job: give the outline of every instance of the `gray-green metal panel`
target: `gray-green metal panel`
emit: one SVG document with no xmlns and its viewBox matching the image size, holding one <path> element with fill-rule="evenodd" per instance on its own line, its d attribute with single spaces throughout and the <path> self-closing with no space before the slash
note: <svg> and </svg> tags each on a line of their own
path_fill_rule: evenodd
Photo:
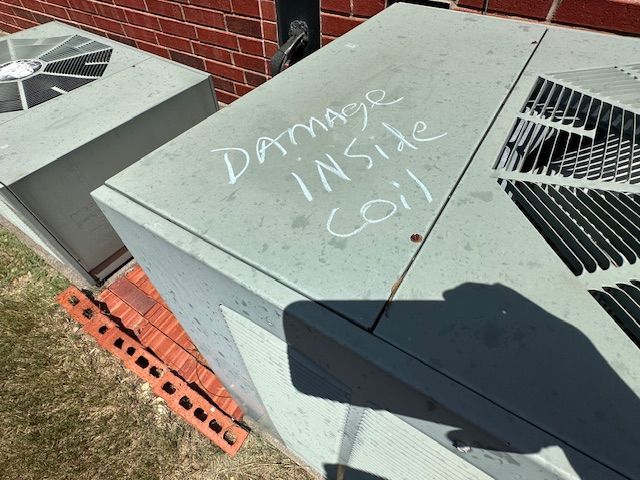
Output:
<svg viewBox="0 0 640 480">
<path fill-rule="evenodd" d="M 88 194 L 108 178 L 122 170 L 215 112 L 209 80 L 203 75 L 194 84 L 193 72 L 181 69 L 168 69 L 165 62 L 151 58 L 136 67 L 136 76 L 124 71 L 96 83 L 100 93 L 94 102 L 95 110 L 87 109 L 81 114 L 71 109 L 67 113 L 63 102 L 59 104 L 58 120 L 39 138 L 31 142 L 35 150 L 41 149 L 44 159 L 47 144 L 66 144 L 67 150 L 56 161 L 30 173 L 8 187 L 22 201 L 49 231 L 58 233 L 59 241 L 87 271 L 91 271 L 124 245 Z M 92 136 L 79 138 L 78 145 L 74 145 L 74 131 L 68 128 L 76 122 L 95 122 L 94 140 L 82 143 Z M 25 127 L 39 123 L 29 121 L 31 117 L 21 117 L 8 124 L 13 128 Z M 30 157 L 21 152 L 2 160 L 18 164 Z M 136 105 L 134 92 L 144 92 L 144 105 Z M 150 86 L 148 79 L 163 76 L 162 84 Z M 94 97 L 87 85 L 87 103 Z M 18 139 L 18 146 L 27 144 L 28 138 Z M 123 89 L 130 89 L 128 94 L 118 96 Z M 100 122 L 105 118 L 106 126 Z"/>
<path fill-rule="evenodd" d="M 349 309 L 339 312 L 361 325 L 369 328 L 418 246 L 409 239 L 413 233 L 425 234 L 495 114 L 544 32 L 541 26 L 490 19 L 398 3 L 248 95 L 106 183 L 173 222 L 312 299 L 371 299 L 367 311 Z"/>
<path fill-rule="evenodd" d="M 324 463 L 339 463 L 342 433 L 348 413 L 350 394 L 349 388 L 327 378 L 317 366 L 304 360 L 300 355 L 291 355 L 284 341 L 274 336 L 254 323 L 248 318 L 222 305 L 220 308 L 251 379 L 260 395 L 278 436 L 283 439 L 285 445 L 315 470 L 322 471 Z M 295 364 L 299 383 L 304 383 L 310 387 L 331 391 L 332 395 L 327 398 L 305 395 L 291 379 L 290 363 Z"/>
<path fill-rule="evenodd" d="M 553 443 L 549 435 L 366 332 L 262 273 L 107 187 L 101 187 L 92 194 L 103 211 L 147 273 L 200 351 L 247 413 L 276 436 L 280 434 L 266 411 L 283 407 L 283 402 L 265 405 L 262 392 L 258 391 L 246 366 L 252 359 L 243 359 L 222 313 L 221 304 L 248 319 L 299 352 L 304 352 L 311 362 L 322 366 L 328 377 L 358 392 L 350 401 L 350 411 L 361 409 L 366 402 L 374 400 L 380 408 L 394 413 L 453 453 L 496 478 L 513 479 L 575 479 L 562 451 L 570 451 L 573 459 L 581 459 L 581 468 L 591 468 L 600 480 L 621 478 L 563 444 L 536 452 L 531 446 Z M 310 432 L 294 428 L 297 423 L 311 421 L 316 411 L 300 411 L 289 417 L 291 424 L 280 425 L 280 429 L 298 434 L 282 440 L 285 445 L 304 445 Z M 344 395 L 336 395 L 336 389 L 325 389 L 320 381 L 314 386 L 299 383 L 292 371 L 290 381 L 302 394 L 344 402 Z M 341 463 L 349 465 L 357 432 L 346 423 L 345 430 L 335 432 L 341 438 Z M 472 437 L 473 451 L 463 455 L 453 447 L 449 433 L 463 425 L 465 434 Z M 318 451 L 312 446 L 308 451 L 300 451 L 301 457 L 318 463 Z M 264 351 L 265 361 L 278 357 L 278 351 Z M 513 452 L 495 445 L 506 440 Z M 331 457 L 324 460 L 327 470 L 335 460 Z"/>
<path fill-rule="evenodd" d="M 262 285 L 266 289 L 271 282 L 266 282 L 252 272 L 242 282 L 234 276 L 230 277 L 211 268 L 210 262 L 220 266 L 224 270 L 223 266 L 232 267 L 236 260 L 222 254 L 210 245 L 196 239 L 190 234 L 161 218 L 149 213 L 146 209 L 106 187 L 101 187 L 92 193 L 92 197 L 126 244 L 128 248 L 168 304 L 211 367 L 242 407 L 243 411 L 262 424 L 269 423 L 264 407 L 238 352 L 220 307 L 222 304 L 254 319 L 261 319 L 260 326 L 281 331 L 281 325 L 276 326 L 271 319 L 281 315 L 276 309 L 256 295 Z M 247 298 L 248 291 L 257 292 Z"/>
<path fill-rule="evenodd" d="M 639 275 L 637 264 L 575 277 L 498 184 L 491 169 L 532 86 L 539 74 L 636 62 L 640 57 L 640 41 L 561 29 L 550 29 L 435 227 L 429 233 L 418 257 L 374 333 L 416 357 L 426 364 L 629 478 L 640 478 L 640 457 L 637 451 L 640 440 L 640 351 L 590 295 L 588 288 L 600 288 L 605 282 L 624 282 Z M 581 479 L 599 478 L 575 466 Z M 550 444 L 533 445 L 534 450 L 547 449 Z M 564 452 L 573 464 L 571 452 Z"/>
<path fill-rule="evenodd" d="M 43 249 L 44 251 L 55 259 L 62 263 L 64 262 L 60 253 L 56 251 L 52 244 L 46 241 L 39 235 L 38 230 L 34 223 L 33 219 L 28 218 L 14 207 L 16 200 L 15 196 L 0 184 L 0 216 L 6 220 Z"/>
<path fill-rule="evenodd" d="M 596 427 L 585 440 L 580 422 L 599 427 L 610 412 L 590 409 L 591 396 L 608 407 L 600 391 L 619 395 L 620 411 L 636 407 L 638 353 L 586 292 L 586 284 L 575 279 L 499 187 L 491 168 L 536 77 L 529 74 L 520 82 L 474 162 L 431 233 L 389 311 L 372 335 L 332 312 L 340 312 L 361 325 L 369 325 L 417 247 L 398 247 L 413 232 L 426 232 L 435 219 L 435 206 L 446 200 L 505 93 L 496 95 L 484 121 L 467 122 L 483 104 L 480 95 L 491 97 L 520 73 L 502 49 L 505 42 L 518 53 L 523 68 L 541 36 L 541 27 L 405 6 L 392 8 L 281 75 L 97 190 L 96 199 L 197 345 L 234 395 L 268 419 L 267 410 L 292 407 L 262 401 L 274 396 L 275 387 L 262 384 L 268 374 L 277 375 L 294 407 L 310 404 L 296 393 L 350 404 L 341 438 L 339 461 L 363 471 L 374 470 L 375 457 L 359 454 L 372 440 L 368 435 L 358 441 L 356 424 L 366 429 L 367 408 L 379 408 L 427 435 L 444 448 L 497 479 L 620 479 L 634 471 L 634 442 L 619 445 L 608 426 L 601 437 Z M 417 111 L 429 122 L 426 134 L 435 124 L 449 135 L 426 143 L 426 149 L 394 151 L 393 169 L 377 161 L 368 173 L 364 156 L 351 159 L 364 162 L 363 172 L 348 181 L 324 170 L 333 192 L 323 192 L 315 158 L 349 144 L 359 125 L 341 125 L 294 150 L 288 143 L 286 156 L 274 145 L 261 165 L 253 153 L 246 172 L 231 185 L 223 156 L 211 149 L 233 146 L 255 149 L 255 137 L 272 134 L 329 106 L 337 109 L 359 89 L 334 74 L 364 84 L 382 78 L 389 99 L 417 94 L 425 102 L 408 107 L 404 102 L 372 108 L 368 125 L 401 123 Z M 597 55 L 618 61 L 639 53 L 635 41 L 554 29 L 540 45 L 527 72 L 549 73 L 605 63 Z M 396 192 L 395 202 L 401 206 L 400 192 L 413 207 L 338 243 L 326 240 L 326 210 L 385 194 L 384 187 Z M 241 328 L 230 333 L 230 317 L 247 326 L 247 319 L 288 344 L 289 353 L 285 361 L 275 342 L 263 342 L 265 362 L 288 361 L 290 378 L 278 368 L 264 372 Z M 408 164 L 443 184 L 428 185 L 433 202 L 420 208 L 393 185 L 388 185 Z M 307 445 L 296 423 L 313 423 L 316 412 L 280 416 L 268 427 L 291 436 L 289 441 L 302 446 L 301 456 L 318 465 L 318 449 Z M 295 375 L 297 351 L 323 370 L 322 380 L 349 386 L 353 394 L 346 401 L 340 391 Z M 456 42 L 484 57 L 474 64 L 475 76 L 469 76 L 466 53 L 452 46 Z M 316 175 L 308 203 L 291 172 L 306 180 Z M 461 124 L 472 133 L 458 136 L 461 144 L 445 143 Z M 231 168 L 240 171 L 244 157 L 234 150 L 229 157 Z M 502 52 L 494 63 L 485 48 L 491 41 Z M 493 75 L 500 63 L 509 71 L 507 83 Z M 415 55 L 415 45 L 423 46 L 431 31 L 437 40 Z M 377 49 L 363 58 L 351 58 L 371 46 Z M 414 47 L 412 59 L 395 45 Z M 622 424 L 622 441 L 635 439 Z M 449 32 L 455 32 L 446 48 L 439 46 Z M 294 215 L 300 204 L 310 207 L 302 216 Z M 630 412 L 628 426 L 637 424 L 637 413 Z M 181 171 L 170 168 L 177 160 L 185 163 Z M 446 87 L 452 88 L 444 102 L 439 95 Z M 458 30 L 457 22 L 467 22 L 468 30 Z M 331 446 L 326 462 L 336 462 Z M 484 34 L 476 39 L 472 23 Z M 489 328 L 478 331 L 477 318 Z M 428 328 L 441 319 L 440 330 Z M 554 391 L 547 382 L 558 377 Z M 577 417 L 584 412 L 601 419 Z M 542 393 L 531 386 L 542 381 Z M 618 412 L 611 419 L 620 427 Z M 224 319 L 223 310 L 236 312 Z"/>
<path fill-rule="evenodd" d="M 491 480 L 491 478 L 430 438 L 397 417 L 383 410 L 366 409 L 360 422 L 356 440 L 349 464 L 352 468 L 371 474 L 383 479 L 413 480 L 421 478 L 432 480 Z"/>
</svg>

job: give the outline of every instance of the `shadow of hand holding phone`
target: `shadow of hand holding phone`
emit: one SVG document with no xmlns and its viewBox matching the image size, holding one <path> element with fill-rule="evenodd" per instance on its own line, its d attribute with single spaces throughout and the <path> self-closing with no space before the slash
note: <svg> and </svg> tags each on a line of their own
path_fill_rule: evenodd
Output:
<svg viewBox="0 0 640 480">
<path fill-rule="evenodd" d="M 636 452 L 640 441 L 640 401 L 587 337 L 577 328 L 546 311 L 517 292 L 500 284 L 490 285 L 468 283 L 443 293 L 444 300 L 424 301 L 393 301 L 381 321 L 384 327 L 401 333 L 393 337 L 403 339 L 402 348 L 446 376 L 548 433 L 548 442 L 535 443 L 529 440 L 512 442 L 487 435 L 480 439 L 470 424 L 443 408 L 432 408 L 432 399 L 402 393 L 404 387 L 388 375 L 375 373 L 375 369 L 357 358 L 328 337 L 313 335 L 300 322 L 312 307 L 311 302 L 299 302 L 288 307 L 284 315 L 284 328 L 289 350 L 291 378 L 296 388 L 307 395 L 338 401 L 333 389 L 303 382 L 295 360 L 301 355 L 337 377 L 352 393 L 348 404 L 388 411 L 393 414 L 426 420 L 450 427 L 448 437 L 453 442 L 475 442 L 479 447 L 497 452 L 534 453 L 553 445 L 571 445 L 563 451 L 582 480 L 600 480 L 590 469 L 583 453 L 596 458 L 613 469 L 640 479 L 640 455 Z M 330 464 L 325 466 L 327 478 L 361 479 L 378 480 L 382 477 L 350 467 Z M 371 310 L 370 302 L 353 300 L 347 310 Z M 343 300 L 321 302 L 335 311 L 345 311 Z M 594 301 L 593 308 L 602 308 Z M 336 316 L 334 321 L 345 321 Z"/>
</svg>

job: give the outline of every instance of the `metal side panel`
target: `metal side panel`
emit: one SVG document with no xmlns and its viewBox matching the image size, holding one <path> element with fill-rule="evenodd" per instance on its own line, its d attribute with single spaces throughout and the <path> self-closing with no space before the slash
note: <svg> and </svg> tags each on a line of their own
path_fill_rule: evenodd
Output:
<svg viewBox="0 0 640 480">
<path fill-rule="evenodd" d="M 288 305 L 283 314 L 284 328 L 288 348 L 292 352 L 300 352 L 338 381 L 351 389 L 349 424 L 352 430 L 362 423 L 358 417 L 370 409 L 395 415 L 440 445 L 441 449 L 435 449 L 423 458 L 414 458 L 415 464 L 445 455 L 444 450 L 497 479 L 525 479 L 529 480 L 576 479 L 575 470 L 589 471 L 600 479 L 621 477 L 561 442 L 557 441 L 530 424 L 525 423 L 476 394 L 375 337 L 321 310 L 317 303 L 306 301 Z M 294 364 L 290 364 L 293 384 L 302 392 L 318 398 L 337 399 L 333 391 L 298 381 Z M 352 462 L 358 437 L 351 443 L 345 443 L 342 454 L 343 466 L 354 469 Z M 421 302 L 406 302 L 406 318 L 413 319 L 411 308 Z M 394 446 L 388 446 L 390 453 L 383 458 L 389 462 L 398 454 L 393 452 Z M 352 306 L 357 307 L 361 302 L 353 299 Z M 406 467 L 409 472 L 415 465 L 410 462 Z M 402 436 L 398 436 L 396 443 L 403 444 Z M 571 455 L 575 467 L 566 460 Z M 355 470 L 367 470 L 366 464 Z M 535 448 L 539 445 L 548 445 L 548 448 Z M 375 441 L 384 442 L 384 436 Z"/>
<path fill-rule="evenodd" d="M 339 312 L 361 326 L 370 327 L 417 248 L 411 237 L 422 234 L 431 225 L 507 94 L 545 31 L 546 27 L 398 3 L 292 67 L 121 174 L 109 180 L 108 185 L 304 295 L 315 300 L 359 298 L 372 300 L 369 311 Z"/>
<path fill-rule="evenodd" d="M 429 480 L 492 480 L 489 476 L 446 449 L 429 437 L 389 412 L 367 409 L 360 422 L 349 462 L 349 467 L 388 480 L 414 480 L 418 479 Z M 344 479 L 349 480 L 349 474 Z"/>
<path fill-rule="evenodd" d="M 245 317 L 221 305 L 221 310 L 249 374 L 261 398 L 277 432 L 286 446 L 318 472 L 323 472 L 325 464 L 334 464 L 340 461 L 340 450 L 349 407 L 348 402 L 350 395 L 348 388 L 333 381 L 301 356 L 288 351 L 286 343 L 270 334 Z M 307 395 L 302 392 L 307 389 L 331 390 L 331 400 Z M 295 386 L 291 374 L 292 367 L 297 373 Z"/>
<path fill-rule="evenodd" d="M 0 215 L 14 227 L 18 236 L 29 245 L 30 240 L 34 242 L 35 250 L 48 261 L 54 268 L 58 268 L 63 274 L 79 285 L 95 285 L 95 276 L 90 275 L 64 247 L 53 234 L 42 225 L 15 195 L 8 189 L 0 184 Z"/>
<path fill-rule="evenodd" d="M 102 187 L 92 194 L 102 209 L 207 360 L 248 414 L 277 436 L 277 431 L 265 409 L 289 408 L 282 402 L 265 404 L 252 377 L 221 312 L 220 305 L 232 310 L 286 343 L 288 352 L 298 352 L 291 357 L 304 356 L 336 380 L 329 383 L 344 385 L 353 392 L 348 402 L 349 407 L 339 459 L 341 464 L 348 464 L 359 412 L 370 406 L 371 402 L 399 416 L 456 455 L 498 479 L 573 479 L 562 451 L 569 451 L 602 480 L 620 478 L 562 443 L 557 447 L 534 451 L 532 446 L 552 443 L 548 435 L 372 335 L 335 315 L 319 304 L 308 300 L 262 273 L 205 242 L 107 187 Z M 319 399 L 344 402 L 343 389 L 325 387 L 328 382 L 308 382 L 309 375 L 299 376 L 301 361 L 288 362 L 291 383 L 299 393 Z M 453 444 L 459 431 L 463 432 L 472 449 L 467 453 L 460 453 Z M 335 470 L 336 465 L 324 465 L 327 472 Z"/>
<path fill-rule="evenodd" d="M 205 267 L 199 258 L 208 254 L 206 248 L 194 253 L 188 253 L 166 242 L 156 229 L 160 226 L 160 232 L 172 231 L 171 226 L 156 221 L 142 209 L 126 199 L 103 187 L 92 194 L 101 209 L 164 299 L 200 352 L 234 398 L 240 405 L 244 412 L 268 428 L 270 423 L 261 400 L 246 369 L 219 307 L 223 300 L 229 302 L 233 299 L 240 305 L 238 298 L 242 296 L 242 289 L 224 277 Z M 186 246 L 193 242 L 188 235 L 182 235 L 181 243 Z"/>
<path fill-rule="evenodd" d="M 545 176 L 531 171 L 528 186 L 516 191 L 503 188 L 498 179 L 508 173 L 492 169 L 541 74 L 637 62 L 640 57 L 640 40 L 554 28 L 548 32 L 433 230 L 429 233 L 416 260 L 374 333 L 417 359 L 550 434 L 551 443 L 530 444 L 531 453 L 568 443 L 576 450 L 562 449 L 582 480 L 598 480 L 599 474 L 579 466 L 574 451 L 580 451 L 627 478 L 640 478 L 640 458 L 636 448 L 640 443 L 640 350 L 590 295 L 589 288 L 599 288 L 605 275 L 613 283 L 628 283 L 630 270 L 640 275 L 637 262 L 618 268 L 615 253 L 606 239 L 599 244 L 607 248 L 606 267 L 594 278 L 590 272 L 575 273 L 560 257 L 579 244 L 575 240 L 586 232 L 585 241 L 600 241 L 605 225 L 597 219 L 595 204 L 584 189 L 575 189 L 563 200 L 547 186 L 564 180 L 560 175 Z M 580 208 L 584 213 L 577 223 L 561 214 L 561 208 Z M 596 256 L 595 246 L 584 243 L 589 255 Z M 625 245 L 612 233 L 605 234 L 617 245 Z M 557 236 L 564 227 L 572 230 L 561 238 Z"/>
<path fill-rule="evenodd" d="M 28 219 L 23 215 L 19 213 L 15 207 L 17 200 L 6 188 L 0 185 L 0 217 L 4 218 L 21 232 L 43 249 L 48 254 L 58 261 L 64 263 L 62 256 L 56 252 L 49 242 L 44 239 L 32 217 Z"/>
<path fill-rule="evenodd" d="M 68 250 L 87 271 L 102 276 L 109 271 L 104 262 L 114 256 L 112 263 L 115 268 L 123 264 L 123 257 L 117 253 L 125 246 L 90 197 L 90 192 L 104 183 L 107 179 L 203 120 L 215 112 L 215 104 L 208 78 L 203 78 L 195 86 L 188 83 L 180 90 L 180 81 L 177 77 L 173 86 L 166 90 L 159 88 L 148 99 L 153 105 L 149 109 L 139 112 L 111 130 L 61 157 L 10 186 L 12 191 L 51 232 L 58 237 L 58 241 Z M 140 81 L 149 76 L 159 74 L 163 69 L 161 64 L 154 65 L 145 63 L 137 67 L 141 74 Z M 134 79 L 130 79 L 132 88 L 145 88 Z M 170 77 L 172 72 L 167 72 L 165 76 Z"/>
</svg>

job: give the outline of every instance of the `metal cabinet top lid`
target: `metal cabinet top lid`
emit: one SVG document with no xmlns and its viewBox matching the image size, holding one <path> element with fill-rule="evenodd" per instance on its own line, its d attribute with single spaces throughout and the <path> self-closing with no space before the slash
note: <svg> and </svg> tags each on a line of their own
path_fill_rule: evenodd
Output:
<svg viewBox="0 0 640 480">
<path fill-rule="evenodd" d="M 7 77 L 0 77 L 0 183 L 10 185 L 109 132 L 207 78 L 208 74 L 161 58 L 59 22 L 52 22 L 0 38 L 0 67 Z M 32 66 L 24 67 L 24 62 Z"/>
<path fill-rule="evenodd" d="M 406 5 L 396 5 L 287 71 L 109 181 L 108 185 L 312 299 L 376 299 L 366 311 L 350 311 L 348 304 L 339 312 L 365 327 L 371 327 L 434 220 L 497 111 L 544 32 L 544 27 L 488 19 L 480 23 L 472 15 L 458 15 Z"/>
</svg>

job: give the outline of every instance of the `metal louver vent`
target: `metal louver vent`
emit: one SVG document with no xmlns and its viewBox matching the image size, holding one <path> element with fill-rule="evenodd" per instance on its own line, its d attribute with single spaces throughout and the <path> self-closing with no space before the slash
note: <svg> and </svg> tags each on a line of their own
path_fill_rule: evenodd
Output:
<svg viewBox="0 0 640 480">
<path fill-rule="evenodd" d="M 0 43 L 0 113 L 28 109 L 86 84 L 102 76 L 106 69 L 112 53 L 112 47 L 79 35 L 38 39 L 16 39 L 8 38 Z"/>
<path fill-rule="evenodd" d="M 556 74 L 540 77 L 520 113 L 495 166 L 502 173 L 524 174 L 521 179 L 527 176 L 563 177 L 593 182 L 640 183 L 640 121 L 638 111 L 640 107 L 640 64 L 630 66 L 601 68 Z"/>
<path fill-rule="evenodd" d="M 597 68 L 542 76 L 538 78 L 530 95 L 522 108 L 494 166 L 503 189 L 543 236 L 575 275 L 636 262 L 640 255 L 640 116 L 640 64 L 621 67 Z"/>
<path fill-rule="evenodd" d="M 640 257 L 640 199 L 638 195 L 607 191 L 510 180 L 499 181 L 506 192 L 539 231 L 574 274 L 579 275 L 585 271 L 590 272 L 615 266 L 621 266 L 624 262 L 633 263 Z"/>
<path fill-rule="evenodd" d="M 603 287 L 602 290 L 592 290 L 591 293 L 594 297 L 607 311 L 628 336 L 633 341 L 640 347 L 640 282 L 632 279 L 629 283 Z"/>
</svg>

